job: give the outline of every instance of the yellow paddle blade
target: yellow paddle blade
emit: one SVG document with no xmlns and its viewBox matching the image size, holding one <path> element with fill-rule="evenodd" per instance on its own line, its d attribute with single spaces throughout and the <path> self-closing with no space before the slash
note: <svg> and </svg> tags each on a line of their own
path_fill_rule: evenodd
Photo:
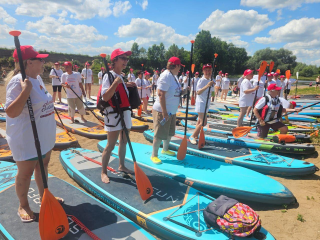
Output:
<svg viewBox="0 0 320 240">
<path fill-rule="evenodd" d="M 200 149 L 204 147 L 205 145 L 205 137 L 203 127 L 202 125 L 200 132 L 200 134 L 198 144 L 198 149 Z"/>
<path fill-rule="evenodd" d="M 290 69 L 289 71 L 288 69 L 285 73 L 287 79 L 290 79 L 291 75 Z"/>
<path fill-rule="evenodd" d="M 179 160 L 183 160 L 185 158 L 187 150 L 187 139 L 185 134 L 184 137 L 178 150 L 177 155 L 177 159 Z"/>
<path fill-rule="evenodd" d="M 196 64 L 192 64 L 191 67 L 191 72 L 194 73 L 195 65 Z"/>
<path fill-rule="evenodd" d="M 269 73 L 271 73 L 274 66 L 274 62 L 272 60 L 269 65 Z"/>
<path fill-rule="evenodd" d="M 138 166 L 136 162 L 134 162 L 134 169 L 136 182 L 138 190 L 142 200 L 147 200 L 153 193 L 153 188 L 151 183 L 149 179 L 139 166 Z"/>
<path fill-rule="evenodd" d="M 69 224 L 67 216 L 64 210 L 61 205 L 57 200 L 50 192 L 47 188 L 44 189 L 44 193 L 41 205 L 39 217 L 39 230 L 41 239 L 52 240 L 57 240 L 63 238 L 69 231 Z"/>
<path fill-rule="evenodd" d="M 236 138 L 242 137 L 249 133 L 253 127 L 245 126 L 241 127 L 238 127 L 233 129 L 232 132 L 233 136 Z"/>
<path fill-rule="evenodd" d="M 259 80 L 261 78 L 265 71 L 267 66 L 267 62 L 266 61 L 262 61 L 260 65 L 258 76 L 259 76 Z"/>
</svg>

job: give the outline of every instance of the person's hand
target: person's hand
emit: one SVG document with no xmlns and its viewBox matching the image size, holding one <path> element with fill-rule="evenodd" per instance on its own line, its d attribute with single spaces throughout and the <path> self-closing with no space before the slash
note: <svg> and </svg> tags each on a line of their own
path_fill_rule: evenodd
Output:
<svg viewBox="0 0 320 240">
<path fill-rule="evenodd" d="M 167 111 L 163 112 L 163 119 L 164 117 L 167 121 L 169 117 L 169 116 L 167 112 L 165 112 Z"/>
<path fill-rule="evenodd" d="M 136 86 L 135 82 L 127 82 L 126 85 L 128 87 L 132 87 Z"/>
<path fill-rule="evenodd" d="M 33 85 L 32 84 L 27 77 L 24 82 L 23 80 L 22 82 L 22 79 L 20 80 L 22 91 L 25 91 L 30 93 L 32 89 Z"/>
<path fill-rule="evenodd" d="M 296 107 L 295 112 L 301 112 L 303 110 L 301 108 L 297 108 Z"/>
<path fill-rule="evenodd" d="M 207 84 L 208 87 L 212 87 L 214 83 L 215 82 L 211 81 Z"/>
<path fill-rule="evenodd" d="M 259 122 L 260 126 L 265 126 L 265 123 L 263 119 L 260 119 Z"/>
<path fill-rule="evenodd" d="M 66 83 L 67 84 L 62 84 L 62 86 L 63 86 L 70 89 L 70 86 Z"/>
<path fill-rule="evenodd" d="M 118 77 L 114 80 L 114 84 L 118 85 L 118 84 L 122 83 L 122 79 L 119 77 Z"/>
<path fill-rule="evenodd" d="M 254 89 L 256 92 L 259 88 L 259 85 L 258 85 L 254 87 Z"/>
</svg>

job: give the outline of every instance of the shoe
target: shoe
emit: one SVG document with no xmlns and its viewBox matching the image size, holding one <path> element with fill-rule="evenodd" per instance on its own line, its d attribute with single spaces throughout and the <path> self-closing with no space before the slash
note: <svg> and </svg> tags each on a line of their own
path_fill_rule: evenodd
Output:
<svg viewBox="0 0 320 240">
<path fill-rule="evenodd" d="M 32 222 L 36 220 L 36 217 L 34 213 L 33 212 L 33 217 L 31 218 L 32 217 L 28 214 L 20 214 L 18 211 L 17 214 L 20 218 L 22 222 L 27 223 L 28 223 Z M 23 219 L 27 217 L 30 217 L 30 219 Z"/>
<path fill-rule="evenodd" d="M 162 164 L 162 161 L 157 157 L 152 157 L 150 158 L 154 164 Z"/>
<path fill-rule="evenodd" d="M 189 137 L 189 140 L 191 144 L 196 145 L 197 144 L 197 140 L 195 138 L 191 137 Z"/>
<path fill-rule="evenodd" d="M 175 152 L 169 150 L 165 151 L 163 150 L 162 149 L 161 154 L 172 156 L 175 156 L 176 155 Z"/>
</svg>

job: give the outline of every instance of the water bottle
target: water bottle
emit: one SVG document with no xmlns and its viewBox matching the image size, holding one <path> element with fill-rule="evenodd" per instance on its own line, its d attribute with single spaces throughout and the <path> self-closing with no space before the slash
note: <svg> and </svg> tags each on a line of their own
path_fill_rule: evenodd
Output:
<svg viewBox="0 0 320 240">
<path fill-rule="evenodd" d="M 163 126 L 168 120 L 169 119 L 163 118 L 164 119 L 160 121 L 160 124 Z M 169 117 L 168 118 L 171 116 L 171 113 L 168 114 Z"/>
</svg>

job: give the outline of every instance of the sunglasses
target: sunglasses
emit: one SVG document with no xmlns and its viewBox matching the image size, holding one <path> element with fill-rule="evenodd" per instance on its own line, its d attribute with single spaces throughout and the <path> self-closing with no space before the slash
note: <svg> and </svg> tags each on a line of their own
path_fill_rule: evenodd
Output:
<svg viewBox="0 0 320 240">
<path fill-rule="evenodd" d="M 45 60 L 42 58 L 32 58 L 29 60 L 38 60 L 43 63 L 45 63 Z"/>
<path fill-rule="evenodd" d="M 129 61 L 129 58 L 125 57 L 118 57 L 124 61 Z"/>
</svg>

